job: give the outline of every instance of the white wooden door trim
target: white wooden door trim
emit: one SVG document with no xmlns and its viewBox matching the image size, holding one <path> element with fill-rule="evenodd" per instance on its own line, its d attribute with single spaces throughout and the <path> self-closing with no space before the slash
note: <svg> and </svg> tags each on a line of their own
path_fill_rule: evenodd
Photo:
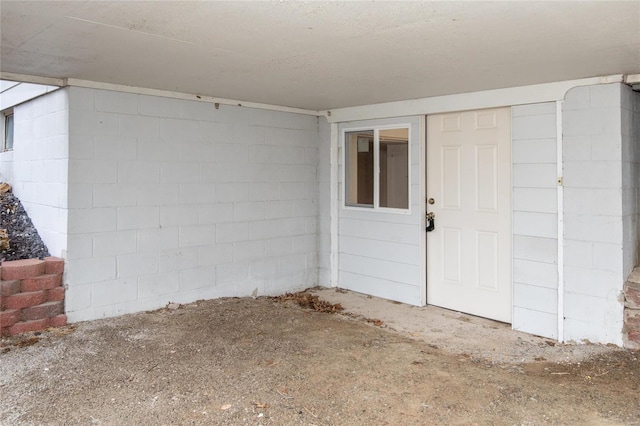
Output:
<svg viewBox="0 0 640 426">
<path fill-rule="evenodd" d="M 512 321 L 512 261 L 511 242 L 512 238 L 511 173 L 511 108 L 492 109 L 440 114 L 427 117 L 427 198 L 435 198 L 435 204 L 425 206 L 435 213 L 436 229 L 427 235 L 427 303 L 507 322 Z"/>
<path fill-rule="evenodd" d="M 440 96 L 367 105 L 334 109 L 326 112 L 328 122 L 342 122 L 411 116 L 449 112 L 513 106 L 563 100 L 567 92 L 575 87 L 624 82 L 624 74 L 611 75 L 533 85 Z"/>
<path fill-rule="evenodd" d="M 420 194 L 421 230 L 420 250 L 421 268 L 420 267 L 421 278 L 420 282 L 426 284 L 421 286 L 420 302 L 423 307 L 427 304 L 427 239 L 426 232 L 423 232 L 426 226 L 426 214 L 427 210 L 426 203 L 426 193 L 427 189 L 426 182 L 426 166 L 427 162 L 426 151 L 426 115 L 422 115 L 419 122 L 420 138 L 420 164 L 419 168 L 420 176 Z"/>
</svg>

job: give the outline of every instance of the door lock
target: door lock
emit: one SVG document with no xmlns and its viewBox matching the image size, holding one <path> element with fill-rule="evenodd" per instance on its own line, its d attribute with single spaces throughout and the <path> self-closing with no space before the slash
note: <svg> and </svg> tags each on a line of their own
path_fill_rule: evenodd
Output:
<svg viewBox="0 0 640 426">
<path fill-rule="evenodd" d="M 428 204 L 432 205 L 435 204 L 435 200 L 434 198 L 430 198 L 427 200 Z"/>
<path fill-rule="evenodd" d="M 435 226 L 435 214 L 432 212 L 428 212 L 426 215 L 426 232 L 430 232 L 434 230 Z"/>
</svg>

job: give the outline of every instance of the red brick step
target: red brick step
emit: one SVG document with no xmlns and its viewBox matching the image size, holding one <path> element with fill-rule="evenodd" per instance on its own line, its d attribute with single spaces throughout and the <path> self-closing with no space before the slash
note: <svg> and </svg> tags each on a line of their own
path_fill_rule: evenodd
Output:
<svg viewBox="0 0 640 426">
<path fill-rule="evenodd" d="M 64 304 L 61 300 L 56 302 L 48 302 L 38 305 L 23 309 L 22 309 L 21 313 L 21 317 L 22 321 L 28 321 L 41 319 L 53 317 L 62 314 L 64 310 Z"/>
<path fill-rule="evenodd" d="M 21 282 L 18 280 L 12 280 L 10 281 L 0 281 L 0 296 L 9 296 L 21 292 Z"/>
<path fill-rule="evenodd" d="M 19 260 L 3 262 L 2 265 L 1 272 L 2 280 L 20 280 L 26 278 L 36 277 L 45 273 L 46 266 L 44 260 L 34 259 L 22 259 L 24 260 Z"/>
<path fill-rule="evenodd" d="M 64 270 L 64 260 L 56 257 L 44 257 L 45 267 L 45 274 L 62 274 Z"/>
<path fill-rule="evenodd" d="M 47 301 L 47 291 L 37 291 L 33 292 L 20 293 L 9 296 L 4 298 L 4 306 L 8 309 L 21 309 L 38 305 L 43 303 Z"/>
<path fill-rule="evenodd" d="M 30 292 L 51 289 L 55 287 L 61 286 L 62 282 L 62 278 L 61 274 L 46 274 L 31 278 L 26 278 L 21 281 L 21 292 Z"/>
<path fill-rule="evenodd" d="M 65 289 L 63 286 L 59 286 L 51 289 L 47 292 L 48 301 L 63 301 L 65 297 Z"/>
<path fill-rule="evenodd" d="M 67 322 L 67 317 L 64 312 L 65 289 L 62 284 L 62 277 L 64 270 L 64 260 L 54 257 L 48 257 L 43 260 L 37 259 L 30 259 L 4 262 L 0 267 L 0 336 L 12 336 L 18 334 L 43 330 L 50 326 L 57 327 L 65 326 Z"/>
<path fill-rule="evenodd" d="M 0 329 L 2 329 L 13 325 L 20 320 L 20 310 L 8 310 L 0 312 Z"/>
<path fill-rule="evenodd" d="M 12 326 L 8 327 L 5 332 L 12 336 L 14 335 L 28 332 L 39 331 L 49 327 L 51 318 L 45 318 L 43 319 L 35 320 L 18 322 Z"/>
</svg>

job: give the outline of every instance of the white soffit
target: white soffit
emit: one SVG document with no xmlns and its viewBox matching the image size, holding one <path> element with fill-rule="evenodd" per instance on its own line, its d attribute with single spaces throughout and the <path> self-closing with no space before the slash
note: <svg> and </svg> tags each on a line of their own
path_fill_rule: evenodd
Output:
<svg viewBox="0 0 640 426">
<path fill-rule="evenodd" d="M 603 75 L 640 73 L 640 2 L 223 2 L 56 2 L 1 2 L 0 72 L 91 81 L 314 110 L 323 110 L 578 79 Z"/>
<path fill-rule="evenodd" d="M 51 86 L 27 83 L 19 83 L 2 80 L 0 80 L 0 111 L 10 108 L 32 99 L 59 89 L 59 86 Z"/>
</svg>

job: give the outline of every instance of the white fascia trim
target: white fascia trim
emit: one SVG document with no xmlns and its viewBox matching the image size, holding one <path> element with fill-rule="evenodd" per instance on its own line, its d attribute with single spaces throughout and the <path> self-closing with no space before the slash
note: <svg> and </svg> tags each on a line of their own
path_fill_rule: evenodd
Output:
<svg viewBox="0 0 640 426">
<path fill-rule="evenodd" d="M 339 248 L 338 241 L 339 233 L 338 226 L 339 214 L 338 191 L 338 161 L 339 133 L 338 124 L 332 122 L 330 137 L 331 140 L 330 153 L 331 158 L 330 163 L 330 250 L 330 283 L 331 287 L 338 287 L 339 274 L 338 253 Z"/>
<path fill-rule="evenodd" d="M 211 103 L 244 107 L 274 111 L 299 114 L 317 116 L 325 115 L 318 111 L 288 107 L 229 99 L 212 97 L 208 96 L 155 89 L 122 85 L 69 78 L 66 81 L 66 85 L 71 86 L 114 91 L 145 95 L 179 99 L 197 101 Z"/>
<path fill-rule="evenodd" d="M 60 89 L 60 86 L 26 83 L 18 83 L 13 86 L 5 90 L 0 93 L 0 110 L 5 110 L 14 107 L 23 103 Z"/>
<path fill-rule="evenodd" d="M 326 112 L 328 122 L 345 122 L 361 120 L 411 116 L 457 111 L 471 110 L 556 101 L 563 100 L 567 91 L 575 87 L 611 83 L 620 83 L 624 81 L 624 74 L 605 76 L 509 88 L 440 96 L 410 100 L 336 109 Z"/>
<path fill-rule="evenodd" d="M 632 74 L 634 75 L 629 75 L 625 76 L 625 83 L 629 85 L 637 84 L 640 83 L 640 74 Z"/>
<path fill-rule="evenodd" d="M 427 270 L 427 234 L 424 230 L 426 226 L 426 214 L 428 210 L 426 200 L 427 183 L 426 178 L 426 115 L 422 115 L 419 122 L 420 154 L 419 160 L 420 180 L 420 198 L 419 202 L 420 206 L 421 218 L 420 227 L 421 231 L 420 246 L 420 282 L 424 284 L 420 286 L 420 302 L 421 306 L 427 306 L 427 287 L 428 283 Z"/>
<path fill-rule="evenodd" d="M 13 81 L 23 83 L 28 83 L 62 87 L 65 86 L 65 79 L 59 78 L 55 78 L 35 76 L 28 75 L 15 73 L 0 72 L 0 79 L 3 80 Z"/>
</svg>

